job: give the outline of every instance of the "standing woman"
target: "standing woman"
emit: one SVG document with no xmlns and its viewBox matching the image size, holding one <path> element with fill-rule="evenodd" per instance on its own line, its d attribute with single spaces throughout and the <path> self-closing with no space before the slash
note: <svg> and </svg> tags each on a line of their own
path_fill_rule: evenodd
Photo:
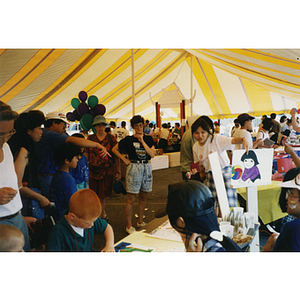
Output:
<svg viewBox="0 0 300 300">
<path fill-rule="evenodd" d="M 131 125 L 135 132 L 133 136 L 128 136 L 121 140 L 113 149 L 113 153 L 123 161 L 127 165 L 126 174 L 126 180 L 127 202 L 125 208 L 125 213 L 127 225 L 125 231 L 130 234 L 136 231 L 132 224 L 133 205 L 137 194 L 139 199 L 138 206 L 138 216 L 137 227 L 142 227 L 147 224 L 143 220 L 143 216 L 146 204 L 146 197 L 147 193 L 152 191 L 152 167 L 149 160 L 155 156 L 155 150 L 153 138 L 143 134 L 144 118 L 139 115 L 135 115 L 130 121 Z M 126 159 L 120 152 L 128 154 L 129 159 Z"/>
<path fill-rule="evenodd" d="M 50 201 L 45 196 L 41 195 L 37 172 L 36 160 L 35 145 L 42 138 L 42 132 L 41 125 L 45 123 L 45 118 L 43 112 L 37 110 L 33 110 L 26 113 L 20 114 L 14 125 L 16 132 L 8 142 L 15 159 L 15 167 L 18 178 L 19 186 L 22 186 L 20 192 L 23 205 L 22 212 L 23 216 L 32 216 L 38 220 L 45 218 L 45 208 L 50 207 Z"/>
<path fill-rule="evenodd" d="M 119 158 L 107 155 L 108 156 L 102 157 L 100 155 L 100 150 L 97 148 L 85 148 L 85 154 L 89 163 L 89 168 L 90 174 L 89 185 L 90 189 L 94 191 L 100 199 L 102 206 L 102 210 L 100 218 L 108 220 L 108 217 L 105 210 L 106 198 L 110 196 L 112 192 L 114 177 L 114 163 L 116 163 L 117 172 L 116 177 L 117 181 L 121 180 L 120 163 Z M 93 126 L 96 128 L 96 133 L 88 137 L 88 139 L 100 144 L 101 145 L 106 148 L 107 152 L 111 153 L 112 148 L 117 144 L 116 137 L 104 131 L 107 125 L 106 119 L 101 115 L 99 115 L 94 118 Z"/>
<path fill-rule="evenodd" d="M 206 116 L 202 116 L 195 121 L 192 126 L 192 133 L 197 142 L 193 145 L 193 157 L 195 163 L 199 161 L 199 165 L 204 167 L 205 172 L 207 176 L 207 180 L 204 182 L 210 189 L 214 198 L 217 199 L 217 194 L 208 155 L 217 151 L 221 167 L 229 204 L 230 208 L 237 206 L 237 195 L 236 190 L 230 187 L 231 175 L 231 168 L 229 159 L 226 150 L 232 150 L 232 144 L 242 144 L 248 153 L 249 141 L 245 138 L 234 138 L 218 134 L 214 134 L 214 126 L 212 120 Z M 191 170 L 193 175 L 197 170 Z"/>
</svg>

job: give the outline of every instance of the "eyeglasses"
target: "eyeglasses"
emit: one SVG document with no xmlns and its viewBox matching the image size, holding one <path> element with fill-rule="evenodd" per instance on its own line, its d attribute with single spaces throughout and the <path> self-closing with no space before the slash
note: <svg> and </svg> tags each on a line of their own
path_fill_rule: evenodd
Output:
<svg viewBox="0 0 300 300">
<path fill-rule="evenodd" d="M 4 140 L 5 138 L 9 139 L 12 135 L 16 133 L 16 130 L 14 129 L 9 132 L 7 133 L 0 133 L 0 140 Z"/>
<path fill-rule="evenodd" d="M 299 200 L 299 196 L 295 196 L 290 193 L 293 191 L 290 190 L 286 192 L 286 199 L 288 199 L 288 197 L 293 198 L 298 198 Z"/>
</svg>

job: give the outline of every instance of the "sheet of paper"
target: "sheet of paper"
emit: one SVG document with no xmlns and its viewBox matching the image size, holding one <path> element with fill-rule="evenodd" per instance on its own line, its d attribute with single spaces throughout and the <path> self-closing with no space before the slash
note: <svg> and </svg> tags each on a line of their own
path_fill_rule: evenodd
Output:
<svg viewBox="0 0 300 300">
<path fill-rule="evenodd" d="M 182 241 L 181 237 L 177 231 L 172 227 L 168 219 L 167 221 L 162 224 L 158 227 L 149 233 L 148 234 L 147 236 L 156 238 L 168 240 L 177 241 L 181 242 Z"/>
<path fill-rule="evenodd" d="M 234 150 L 232 155 L 232 167 L 231 184 L 234 188 L 254 186 L 271 184 L 273 157 L 274 149 L 250 149 L 247 155 L 245 150 Z"/>
</svg>

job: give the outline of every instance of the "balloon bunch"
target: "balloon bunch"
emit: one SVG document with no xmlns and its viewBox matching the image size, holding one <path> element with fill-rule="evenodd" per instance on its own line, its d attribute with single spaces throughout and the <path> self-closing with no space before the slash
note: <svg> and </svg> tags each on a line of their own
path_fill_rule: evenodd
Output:
<svg viewBox="0 0 300 300">
<path fill-rule="evenodd" d="M 71 100 L 71 104 L 74 109 L 72 112 L 68 112 L 66 115 L 67 120 L 73 122 L 76 120 L 80 122 L 81 128 L 87 131 L 91 129 L 94 118 L 98 115 L 104 115 L 106 111 L 106 107 L 102 104 L 98 104 L 98 100 L 97 96 L 93 95 L 88 97 L 87 93 L 84 91 L 79 91 L 78 98 L 74 98 Z"/>
</svg>

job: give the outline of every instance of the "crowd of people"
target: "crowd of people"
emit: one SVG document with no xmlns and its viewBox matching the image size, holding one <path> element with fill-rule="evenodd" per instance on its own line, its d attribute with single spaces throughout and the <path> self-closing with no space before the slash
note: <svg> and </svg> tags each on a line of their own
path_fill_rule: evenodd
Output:
<svg viewBox="0 0 300 300">
<path fill-rule="evenodd" d="M 204 251 L 208 252 L 231 251 L 240 251 L 233 242 L 220 234 L 217 218 L 218 214 L 218 199 L 208 155 L 214 152 L 218 154 L 230 208 L 238 206 L 236 190 L 230 186 L 231 174 L 230 152 L 234 149 L 245 149 L 246 153 L 251 149 L 275 147 L 284 144 L 291 131 L 300 132 L 296 118 L 296 112 L 291 109 L 291 121 L 284 116 L 277 123 L 275 114 L 263 116 L 255 140 L 251 134 L 253 117 L 246 113 L 240 114 L 236 120 L 230 137 L 219 134 L 219 124 L 214 124 L 213 120 L 207 116 L 189 117 L 184 131 L 177 122 L 172 130 L 170 124 L 162 124 L 161 128 L 155 128 L 154 124 L 137 114 L 129 121 L 134 134 L 129 134 L 124 120 L 118 128 L 113 120 L 109 123 L 102 114 L 95 117 L 93 123 L 94 133 L 86 136 L 79 133 L 69 136 L 66 132 L 68 121 L 62 112 L 55 111 L 44 116 L 43 112 L 35 110 L 19 114 L 8 105 L 0 101 L 0 251 L 31 251 L 30 239 L 37 223 L 50 218 L 54 225 L 51 230 L 43 249 L 47 251 L 93 251 L 94 234 L 104 234 L 105 246 L 102 251 L 114 252 L 114 233 L 106 212 L 106 199 L 112 194 L 114 182 L 121 182 L 121 164 L 125 164 L 126 168 L 125 182 L 127 197 L 125 208 L 126 232 L 131 235 L 136 229 L 133 223 L 133 204 L 138 197 L 138 217 L 136 225 L 139 229 L 146 225 L 143 218 L 148 193 L 152 191 L 153 180 L 151 160 L 157 154 L 156 150 L 163 154 L 171 144 L 170 138 L 180 139 L 180 158 L 182 181 L 170 186 L 166 209 L 171 225 L 180 233 L 187 251 Z M 263 251 L 300 251 L 299 221 L 300 213 L 299 205 L 300 159 L 289 145 L 285 143 L 285 152 L 290 154 L 297 168 L 287 173 L 284 179 L 279 204 L 282 210 L 295 218 L 282 227 L 282 232 L 279 236 L 272 234 Z M 269 145 L 265 140 L 273 140 Z"/>
</svg>

